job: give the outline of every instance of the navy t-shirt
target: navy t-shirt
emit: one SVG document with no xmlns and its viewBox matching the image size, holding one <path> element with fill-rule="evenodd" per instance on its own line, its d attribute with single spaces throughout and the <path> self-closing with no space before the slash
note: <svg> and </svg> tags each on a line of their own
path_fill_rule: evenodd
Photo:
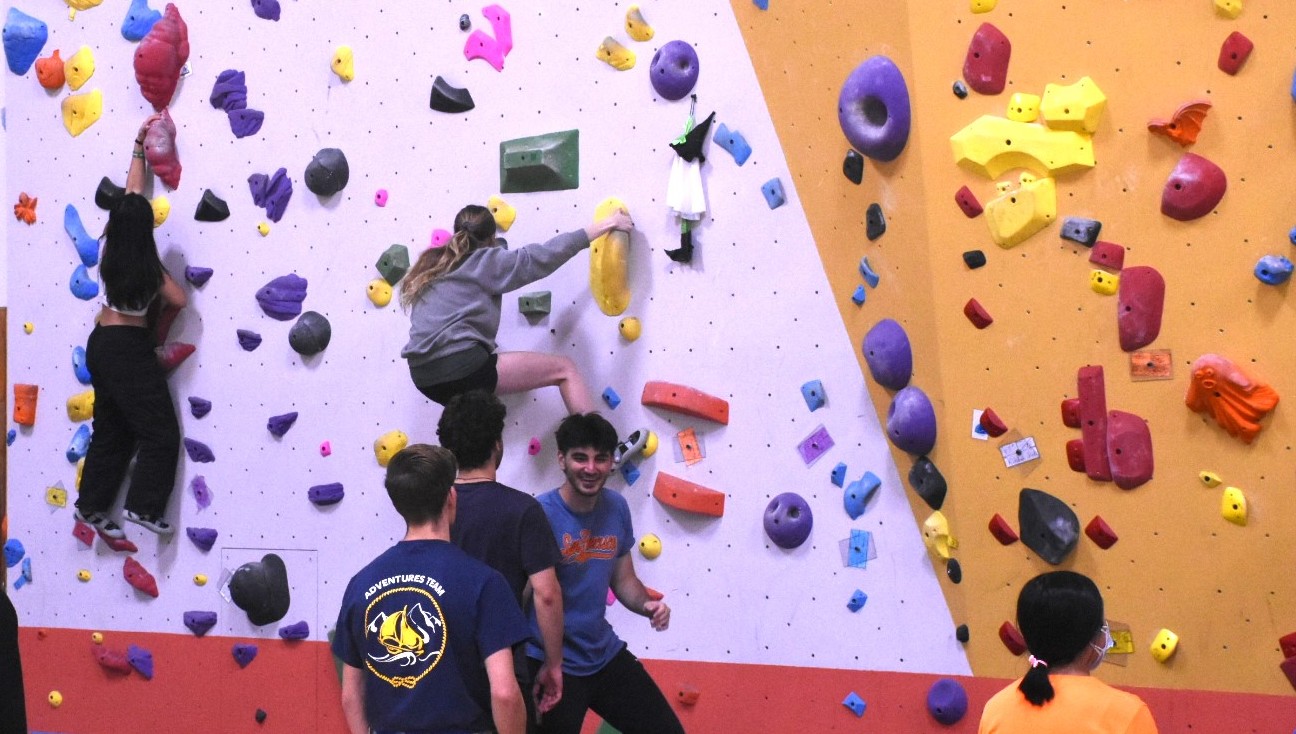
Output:
<svg viewBox="0 0 1296 734">
<path fill-rule="evenodd" d="M 510 591 L 499 574 L 444 540 L 402 541 L 383 553 L 352 578 L 344 594 L 332 650 L 343 662 L 364 671 L 365 711 L 373 730 L 424 730 L 452 733 L 477 732 L 491 728 L 490 687 L 483 660 L 490 655 L 530 637 L 528 627 L 517 605 L 509 603 Z"/>
<path fill-rule="evenodd" d="M 458 497 L 456 520 L 451 529 L 452 541 L 471 556 L 480 560 L 501 573 L 513 592 L 521 609 L 523 592 L 530 575 L 556 566 L 561 558 L 548 520 L 539 503 L 530 495 L 494 481 L 455 484 Z"/>
</svg>

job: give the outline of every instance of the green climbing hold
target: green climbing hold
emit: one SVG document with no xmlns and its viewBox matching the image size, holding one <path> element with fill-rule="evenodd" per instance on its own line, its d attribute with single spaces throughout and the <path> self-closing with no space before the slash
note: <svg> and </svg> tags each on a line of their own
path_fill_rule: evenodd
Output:
<svg viewBox="0 0 1296 734">
<path fill-rule="evenodd" d="M 574 189 L 579 187 L 579 130 L 568 130 L 553 133 L 505 141 L 500 144 L 500 193 L 552 191 Z"/>
<path fill-rule="evenodd" d="M 408 271 L 410 266 L 409 254 L 406 246 L 399 244 L 393 244 L 381 255 L 376 264 L 378 270 L 386 282 L 394 286 L 401 280 Z"/>
</svg>

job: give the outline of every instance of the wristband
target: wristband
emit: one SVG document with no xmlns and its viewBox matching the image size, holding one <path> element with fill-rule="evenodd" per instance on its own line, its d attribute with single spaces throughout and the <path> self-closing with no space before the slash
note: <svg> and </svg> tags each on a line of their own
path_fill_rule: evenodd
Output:
<svg viewBox="0 0 1296 734">
<path fill-rule="evenodd" d="M 145 155 L 143 151 L 132 151 L 132 157 L 138 159 L 144 159 Z"/>
</svg>

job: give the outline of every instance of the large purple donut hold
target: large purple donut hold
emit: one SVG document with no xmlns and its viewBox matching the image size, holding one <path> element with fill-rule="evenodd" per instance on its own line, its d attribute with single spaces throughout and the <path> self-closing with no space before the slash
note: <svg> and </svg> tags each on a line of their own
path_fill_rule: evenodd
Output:
<svg viewBox="0 0 1296 734">
<path fill-rule="evenodd" d="M 896 393 L 888 410 L 887 419 L 887 435 L 895 446 L 911 454 L 918 455 L 928 454 L 934 446 L 936 438 L 936 419 L 933 407 L 927 395 L 919 388 L 910 385 Z"/>
<path fill-rule="evenodd" d="M 909 95 L 903 75 L 889 58 L 880 55 L 868 58 L 849 74 L 840 92 L 838 110 L 840 126 L 851 145 L 865 156 L 881 161 L 890 161 L 897 158 L 907 144 L 911 123 L 911 111 Z"/>
<path fill-rule="evenodd" d="M 897 322 L 891 319 L 883 319 L 871 328 L 863 340 L 862 352 L 873 378 L 882 386 L 892 390 L 900 390 L 908 385 L 913 369 L 913 356 L 909 339 L 903 327 Z"/>
<path fill-rule="evenodd" d="M 667 43 L 653 55 L 650 66 L 650 80 L 653 87 L 660 96 L 671 101 L 682 99 L 694 88 L 699 76 L 699 61 L 696 51 L 689 43 L 679 40 L 675 40 Z"/>
<path fill-rule="evenodd" d="M 767 506 L 764 515 L 764 529 L 772 542 L 784 549 L 793 549 L 803 544 L 812 530 L 813 518 L 809 505 L 799 494 L 788 492 L 775 496 Z"/>
</svg>

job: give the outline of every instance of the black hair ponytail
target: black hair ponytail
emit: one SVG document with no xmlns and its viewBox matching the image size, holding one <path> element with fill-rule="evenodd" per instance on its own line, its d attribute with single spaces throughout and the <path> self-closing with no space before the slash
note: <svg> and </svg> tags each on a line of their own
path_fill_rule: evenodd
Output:
<svg viewBox="0 0 1296 734">
<path fill-rule="evenodd" d="M 1050 680 L 1048 666 L 1042 661 L 1033 661 L 1032 666 L 1023 678 L 1018 688 L 1033 706 L 1042 706 L 1054 698 L 1054 690 Z"/>
<path fill-rule="evenodd" d="M 1041 706 L 1054 698 L 1054 690 L 1049 677 L 1049 666 L 1067 666 L 1081 656 L 1103 625 L 1103 601 L 1097 586 L 1086 576 L 1070 571 L 1054 571 L 1036 576 L 1024 585 L 1018 598 L 1017 611 L 1018 626 L 1031 654 L 1031 668 L 1017 687 L 1032 705 Z"/>
</svg>

